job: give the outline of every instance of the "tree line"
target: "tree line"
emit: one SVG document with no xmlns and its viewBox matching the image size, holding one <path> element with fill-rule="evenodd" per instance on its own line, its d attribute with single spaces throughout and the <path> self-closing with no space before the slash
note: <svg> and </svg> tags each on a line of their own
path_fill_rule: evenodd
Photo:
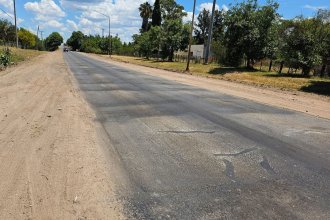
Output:
<svg viewBox="0 0 330 220">
<path fill-rule="evenodd" d="M 25 49 L 31 49 L 44 50 L 53 51 L 57 49 L 63 42 L 63 38 L 58 32 L 54 32 L 49 35 L 45 40 L 41 39 L 36 35 L 30 31 L 21 27 L 22 28 L 18 28 L 18 40 L 20 48 Z M 16 32 L 15 27 L 12 23 L 7 20 L 3 19 L 0 19 L 0 45 L 9 46 L 15 46 L 16 44 Z"/>
<path fill-rule="evenodd" d="M 319 74 L 324 77 L 326 70 L 326 66 L 329 61 L 330 55 L 330 10 L 319 10 L 314 17 L 310 18 L 299 16 L 293 19 L 287 19 L 281 18 L 278 12 L 279 3 L 270 0 L 264 5 L 260 5 L 257 0 L 247 0 L 241 3 L 238 3 L 230 7 L 228 11 L 220 10 L 216 10 L 214 14 L 213 25 L 212 50 L 213 54 L 222 65 L 232 66 L 236 67 L 244 65 L 248 68 L 253 68 L 255 63 L 266 58 L 270 60 L 269 71 L 275 61 L 281 63 L 280 73 L 284 64 L 293 69 L 300 68 L 305 76 L 309 75 L 312 69 L 317 66 L 322 66 Z M 139 9 L 142 22 L 140 33 L 133 36 L 133 47 L 137 50 L 139 54 L 148 58 L 153 55 L 159 55 L 165 60 L 172 61 L 174 52 L 186 49 L 188 44 L 190 27 L 189 23 L 183 23 L 183 18 L 186 14 L 183 6 L 177 4 L 175 0 L 156 0 L 153 7 L 147 2 L 140 5 Z M 211 14 L 209 10 L 204 9 L 198 14 L 194 32 L 194 44 L 206 44 L 208 36 L 211 19 Z"/>
<path fill-rule="evenodd" d="M 309 18 L 298 16 L 292 19 L 283 19 L 278 12 L 279 4 L 272 0 L 268 0 L 265 5 L 260 5 L 257 0 L 246 0 L 230 6 L 229 10 L 216 10 L 213 17 L 212 56 L 222 65 L 235 67 L 244 66 L 253 70 L 256 63 L 265 60 L 269 60 L 269 71 L 271 71 L 274 63 L 278 64 L 280 74 L 284 66 L 292 70 L 300 69 L 305 76 L 309 75 L 311 71 L 321 76 L 329 75 L 330 70 L 327 66 L 330 56 L 330 11 L 325 9 L 317 11 L 314 17 Z M 174 0 L 156 0 L 152 6 L 147 2 L 140 5 L 139 10 L 142 21 L 140 33 L 132 35 L 132 43 L 123 43 L 118 36 L 105 37 L 86 35 L 79 31 L 74 31 L 66 43 L 75 50 L 95 53 L 143 56 L 147 58 L 154 57 L 160 58 L 165 61 L 173 61 L 176 51 L 186 51 L 189 43 L 189 36 L 191 29 L 191 22 L 182 22 L 187 14 L 182 6 Z M 206 45 L 211 21 L 211 12 L 205 9 L 198 13 L 194 26 L 193 44 Z"/>
<path fill-rule="evenodd" d="M 77 50 L 83 52 L 89 53 L 108 54 L 112 54 L 131 55 L 134 53 L 134 49 L 131 45 L 131 43 L 123 43 L 119 37 L 117 36 L 104 37 L 99 35 L 85 35 L 80 31 L 74 31 L 66 42 L 67 45 L 71 47 L 71 49 L 75 51 Z"/>
</svg>

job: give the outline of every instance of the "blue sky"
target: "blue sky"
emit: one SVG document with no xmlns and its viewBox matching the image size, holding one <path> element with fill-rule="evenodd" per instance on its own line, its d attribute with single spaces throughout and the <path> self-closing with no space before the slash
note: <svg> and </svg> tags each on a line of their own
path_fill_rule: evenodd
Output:
<svg viewBox="0 0 330 220">
<path fill-rule="evenodd" d="M 16 0 L 17 13 L 19 20 L 19 26 L 29 29 L 31 31 L 36 32 L 38 24 L 44 32 L 44 38 L 54 31 L 58 31 L 67 39 L 74 30 L 80 30 L 86 34 L 98 34 L 102 35 L 104 28 L 104 34 L 108 34 L 108 19 L 102 14 L 109 14 L 111 17 L 111 35 L 117 35 L 125 41 L 130 41 L 133 34 L 137 33 L 141 25 L 141 21 L 138 11 L 138 6 L 146 0 Z M 330 8 L 330 0 L 276 0 L 280 4 L 279 13 L 285 18 L 291 18 L 302 14 L 307 17 L 313 16 L 318 8 Z M 12 17 L 13 12 L 12 8 L 12 0 L 0 0 L 0 9 L 4 10 Z M 185 9 L 188 13 L 186 20 L 190 20 L 193 4 L 193 0 L 177 0 L 178 3 L 184 5 Z M 242 0 L 217 0 L 217 7 L 226 9 L 230 8 L 230 4 L 235 4 Z M 211 8 L 212 0 L 197 0 L 197 12 L 203 8 Z M 11 18 L 0 10 L 0 18 L 5 18 L 11 20 Z M 264 4 L 267 0 L 259 0 L 259 4 Z M 154 0 L 147 0 L 153 5 Z"/>
</svg>

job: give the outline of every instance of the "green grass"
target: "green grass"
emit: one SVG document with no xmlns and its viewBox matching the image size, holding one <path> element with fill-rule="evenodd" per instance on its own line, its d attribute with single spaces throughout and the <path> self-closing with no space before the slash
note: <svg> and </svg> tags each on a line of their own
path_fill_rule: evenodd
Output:
<svg viewBox="0 0 330 220">
<path fill-rule="evenodd" d="M 243 68 L 222 67 L 216 64 L 211 64 L 207 65 L 191 63 L 190 68 L 190 74 L 210 78 L 220 79 L 230 81 L 256 86 L 270 88 L 275 88 L 283 90 L 298 91 L 302 91 L 326 95 L 330 95 L 330 79 L 324 79 L 315 77 L 307 78 L 302 77 L 301 74 L 283 74 L 279 75 L 279 73 L 254 70 L 250 70 Z M 179 72 L 185 72 L 186 67 L 186 63 L 180 62 L 164 62 L 153 59 L 148 60 L 146 59 L 133 57 L 112 55 L 112 59 L 123 62 L 126 62 L 144 66 Z"/>
<path fill-rule="evenodd" d="M 19 63 L 23 61 L 29 60 L 46 52 L 42 51 L 33 50 L 25 49 L 21 49 L 13 47 L 9 47 L 9 48 L 11 52 L 11 62 L 15 63 L 15 64 Z M 6 47 L 0 46 L 0 51 L 4 51 L 2 50 Z"/>
</svg>

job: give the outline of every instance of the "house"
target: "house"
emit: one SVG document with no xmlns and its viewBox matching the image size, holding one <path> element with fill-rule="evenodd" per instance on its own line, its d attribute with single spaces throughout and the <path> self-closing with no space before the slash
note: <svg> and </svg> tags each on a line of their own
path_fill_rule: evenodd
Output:
<svg viewBox="0 0 330 220">
<path fill-rule="evenodd" d="M 205 46 L 203 45 L 191 45 L 191 56 L 195 58 L 204 59 L 205 54 L 204 54 L 206 50 Z M 188 52 L 188 47 L 187 49 L 183 51 L 179 51 L 175 54 L 178 55 L 186 56 Z M 210 56 L 212 56 L 212 51 L 210 51 Z"/>
</svg>

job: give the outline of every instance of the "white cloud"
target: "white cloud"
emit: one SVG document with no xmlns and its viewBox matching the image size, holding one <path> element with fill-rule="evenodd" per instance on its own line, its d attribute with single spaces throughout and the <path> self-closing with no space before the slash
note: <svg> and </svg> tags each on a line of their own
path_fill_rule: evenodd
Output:
<svg viewBox="0 0 330 220">
<path fill-rule="evenodd" d="M 189 22 L 193 21 L 192 20 L 192 18 L 193 12 L 186 12 L 187 14 L 183 19 L 183 21 L 184 23 Z"/>
<path fill-rule="evenodd" d="M 63 28 L 64 26 L 64 25 L 56 20 L 49 20 L 47 23 L 49 27 L 58 28 Z"/>
<path fill-rule="evenodd" d="M 226 12 L 230 9 L 224 4 L 222 5 L 222 9 L 225 13 Z"/>
<path fill-rule="evenodd" d="M 82 13 L 77 17 L 76 16 L 77 22 L 75 19 L 76 26 L 73 25 L 66 22 L 70 32 L 69 34 L 77 28 L 85 34 L 101 34 L 103 28 L 106 35 L 108 32 L 108 18 L 100 13 L 102 13 L 106 15 L 110 15 L 111 21 L 111 35 L 117 35 L 124 41 L 130 41 L 133 34 L 138 33 L 142 23 L 142 19 L 140 18 L 138 9 L 141 3 L 147 2 L 144 0 L 94 0 L 60 0 L 60 5 L 66 10 L 72 10 L 77 11 Z M 147 0 L 152 6 L 155 0 Z"/>
<path fill-rule="evenodd" d="M 75 31 L 79 30 L 78 29 L 78 25 L 73 21 L 68 19 L 69 20 L 66 20 L 67 23 L 69 28 Z"/>
<path fill-rule="evenodd" d="M 60 31 L 64 32 L 68 30 L 67 28 L 62 21 L 62 20 L 66 15 L 66 13 L 52 0 L 40 0 L 42 1 L 29 2 L 25 3 L 24 6 L 25 10 L 34 14 L 34 17 L 31 19 L 33 23 L 37 26 L 39 25 L 41 30 L 45 31 L 45 35 L 48 34 L 53 31 Z M 55 29 L 59 29 L 58 30 L 53 30 Z"/>
<path fill-rule="evenodd" d="M 205 9 L 211 11 L 212 11 L 213 3 L 203 3 L 199 5 L 198 10 L 199 11 L 203 11 L 203 9 Z M 218 4 L 215 5 L 215 10 L 220 10 L 220 8 Z"/>
<path fill-rule="evenodd" d="M 4 8 L 11 9 L 12 11 L 13 7 L 13 1 L 11 0 L 0 0 L 0 5 L 6 7 Z"/>
<path fill-rule="evenodd" d="M 54 18 L 63 17 L 66 15 L 64 11 L 52 0 L 42 0 L 39 2 L 26 2 L 28 3 L 24 4 L 24 8 L 28 11 L 30 11 L 37 15 L 37 20 L 44 20 L 48 18 Z"/>
<path fill-rule="evenodd" d="M 0 8 L 3 10 L 0 10 L 0 17 L 1 19 L 5 19 L 13 23 L 14 23 L 13 5 L 13 1 L 11 0 L 0 0 Z M 21 24 L 24 20 L 18 17 L 17 20 L 17 24 Z M 5 12 L 1 11 L 4 10 Z"/>
<path fill-rule="evenodd" d="M 327 6 L 312 6 L 307 4 L 307 6 L 306 4 L 303 8 L 312 10 L 316 11 L 320 9 L 327 9 Z"/>
</svg>

